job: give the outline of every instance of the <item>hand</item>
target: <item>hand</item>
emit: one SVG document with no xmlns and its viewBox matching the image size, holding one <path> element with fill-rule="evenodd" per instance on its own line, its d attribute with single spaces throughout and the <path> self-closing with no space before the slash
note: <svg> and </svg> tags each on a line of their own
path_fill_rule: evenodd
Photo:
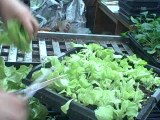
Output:
<svg viewBox="0 0 160 120">
<path fill-rule="evenodd" d="M 18 97 L 15 95 L 9 94 L 2 91 L 0 91 L 0 120 L 27 120 L 27 109 L 25 101 L 19 97 Z"/>
<path fill-rule="evenodd" d="M 34 18 L 29 10 L 30 9 L 21 2 L 22 1 L 16 0 L 0 0 L 0 14 L 2 17 L 4 21 L 10 20 L 11 19 L 15 19 L 19 20 L 19 23 L 20 21 L 28 32 L 30 37 L 31 38 L 36 35 L 37 32 L 39 27 L 38 23 L 35 18 Z"/>
</svg>

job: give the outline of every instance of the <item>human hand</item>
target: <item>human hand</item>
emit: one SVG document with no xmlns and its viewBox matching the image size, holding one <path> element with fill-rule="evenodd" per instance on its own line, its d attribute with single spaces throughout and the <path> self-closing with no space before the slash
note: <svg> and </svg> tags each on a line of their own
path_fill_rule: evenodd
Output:
<svg viewBox="0 0 160 120">
<path fill-rule="evenodd" d="M 27 120 L 27 109 L 25 101 L 21 98 L 16 96 L 17 95 L 11 95 L 13 94 L 6 93 L 2 91 L 0 91 L 0 120 Z"/>
<path fill-rule="evenodd" d="M 39 27 L 37 20 L 33 17 L 28 7 L 24 5 L 21 1 L 17 0 L 0 0 L 0 14 L 5 22 L 11 19 L 15 19 L 19 20 L 28 32 L 30 37 L 31 38 L 36 35 L 37 31 L 38 31 Z"/>
</svg>

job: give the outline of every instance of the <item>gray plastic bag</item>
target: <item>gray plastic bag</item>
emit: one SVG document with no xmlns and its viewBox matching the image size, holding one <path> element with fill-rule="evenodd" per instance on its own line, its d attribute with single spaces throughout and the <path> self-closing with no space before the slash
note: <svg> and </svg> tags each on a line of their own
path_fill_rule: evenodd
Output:
<svg viewBox="0 0 160 120">
<path fill-rule="evenodd" d="M 85 28 L 85 32 L 86 30 L 86 26 L 85 9 L 85 5 L 83 1 L 84 0 L 56 0 L 58 1 L 52 0 L 31 0 L 31 8 L 33 12 L 33 13 L 37 18 L 40 24 L 40 27 L 45 28 L 50 28 L 52 32 L 53 31 L 66 32 L 70 32 L 79 33 L 80 29 Z"/>
</svg>

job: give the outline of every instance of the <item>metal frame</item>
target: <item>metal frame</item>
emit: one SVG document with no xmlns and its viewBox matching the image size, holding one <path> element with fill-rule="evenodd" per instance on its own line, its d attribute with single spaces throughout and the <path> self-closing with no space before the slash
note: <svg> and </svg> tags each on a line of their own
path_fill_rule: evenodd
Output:
<svg viewBox="0 0 160 120">
<path fill-rule="evenodd" d="M 107 35 L 87 34 L 83 34 L 67 33 L 47 32 L 40 32 L 42 31 L 38 32 L 37 37 L 31 42 L 32 52 L 28 53 L 22 53 L 13 46 L 5 46 L 1 45 L 0 48 L 0 55 L 4 58 L 6 62 L 21 62 L 22 64 L 25 63 L 40 63 L 48 56 L 55 56 L 53 55 L 59 56 L 61 55 L 72 48 L 71 43 L 72 42 L 80 44 L 83 44 L 89 42 L 93 42 L 104 45 L 105 46 L 109 48 L 112 48 L 117 52 L 126 54 L 131 55 L 133 54 L 132 50 L 128 47 L 128 41 L 119 36 L 113 35 Z"/>
<path fill-rule="evenodd" d="M 122 41 L 122 40 L 121 36 L 115 35 L 106 35 L 90 34 L 82 34 L 72 33 L 68 33 L 52 32 L 47 32 L 39 31 L 37 35 L 38 39 L 39 37 L 42 38 L 48 38 L 53 39 L 58 37 L 58 38 L 73 39 L 81 39 L 92 40 L 96 40 L 101 41 L 101 40 L 105 41 L 109 40 L 110 41 Z"/>
</svg>

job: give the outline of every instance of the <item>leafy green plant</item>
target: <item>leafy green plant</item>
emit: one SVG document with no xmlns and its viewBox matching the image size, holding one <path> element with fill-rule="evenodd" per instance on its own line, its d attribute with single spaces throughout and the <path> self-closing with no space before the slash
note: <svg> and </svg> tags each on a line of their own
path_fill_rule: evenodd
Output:
<svg viewBox="0 0 160 120">
<path fill-rule="evenodd" d="M 16 20 L 10 20 L 7 22 L 7 26 L 5 27 L 4 28 L 0 33 L 0 44 L 11 45 L 13 45 L 23 52 L 27 52 L 31 51 L 30 43 L 31 41 L 27 32 L 23 26 Z"/>
<path fill-rule="evenodd" d="M 112 120 L 116 119 L 121 120 L 126 117 L 129 120 L 133 120 L 137 116 L 138 112 L 142 107 L 143 103 L 147 98 L 154 91 L 155 87 L 160 85 L 160 78 L 155 75 L 152 70 L 149 70 L 144 67 L 147 63 L 141 59 L 136 57 L 135 55 L 124 58 L 124 56 L 116 55 L 112 49 L 105 49 L 101 46 L 97 44 L 90 44 L 88 45 L 84 45 L 81 51 L 66 57 L 60 62 L 56 56 L 50 58 L 51 64 L 55 67 L 55 71 L 47 78 L 49 79 L 63 74 L 67 74 L 66 78 L 56 81 L 51 85 L 50 84 L 49 89 L 56 91 L 64 96 L 71 98 L 71 99 L 67 104 L 61 107 L 62 110 L 65 114 L 68 109 L 71 100 L 75 101 L 81 103 L 86 106 L 93 105 L 98 107 L 94 110 L 96 116 L 98 120 Z M 34 73 L 33 76 L 34 79 L 45 72 L 45 68 L 42 68 L 41 70 Z M 144 90 L 141 89 L 142 85 L 144 88 Z M 145 91 L 149 91 L 147 95 Z"/>
<path fill-rule="evenodd" d="M 133 30 L 134 29 L 130 30 L 130 31 L 135 38 L 143 47 L 143 49 L 147 51 L 147 53 L 151 54 L 160 53 L 160 35 L 159 37 L 160 31 L 160 20 L 159 16 L 158 19 L 155 14 L 149 15 L 152 17 L 148 17 L 148 12 L 144 12 L 143 14 L 142 12 L 142 16 L 135 18 L 131 17 L 131 21 L 133 22 L 135 27 L 137 28 Z"/>
<path fill-rule="evenodd" d="M 21 65 L 19 69 L 16 69 L 14 66 L 8 67 L 5 66 L 5 62 L 4 62 L 3 58 L 0 57 L 0 89 L 2 89 L 9 92 L 12 92 L 23 89 L 26 87 L 22 82 L 22 78 L 23 79 L 27 76 L 30 71 L 32 67 L 33 66 L 26 67 L 28 66 L 22 65 Z M 28 120 L 44 120 L 47 115 L 48 115 L 48 111 L 46 107 L 39 102 L 36 98 L 33 98 L 27 102 L 29 102 L 29 108 L 30 114 Z"/>
</svg>

